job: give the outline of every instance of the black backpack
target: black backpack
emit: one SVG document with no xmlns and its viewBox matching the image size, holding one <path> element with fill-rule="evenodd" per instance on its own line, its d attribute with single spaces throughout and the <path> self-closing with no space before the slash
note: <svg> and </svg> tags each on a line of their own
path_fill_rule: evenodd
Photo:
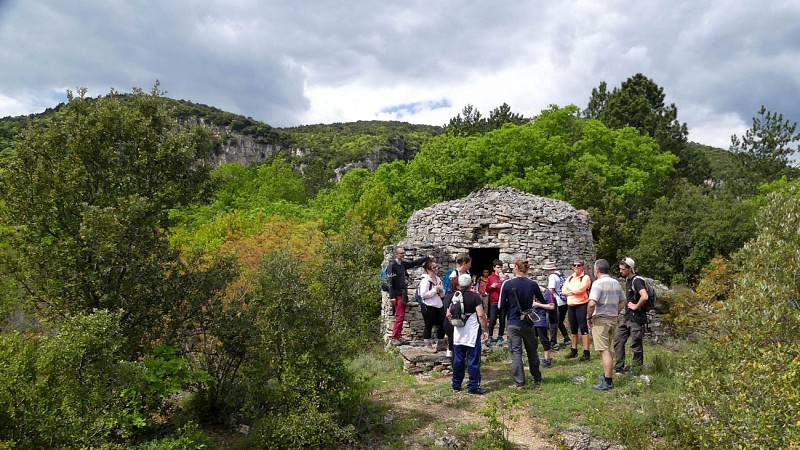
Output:
<svg viewBox="0 0 800 450">
<path fill-rule="evenodd" d="M 449 308 L 451 316 L 450 323 L 455 327 L 462 327 L 466 324 L 467 318 L 465 311 L 462 292 L 458 290 L 453 294 L 452 302 Z"/>
<path fill-rule="evenodd" d="M 654 309 L 657 297 L 657 295 L 652 283 L 643 277 L 636 275 L 633 280 L 631 285 L 633 290 L 633 282 L 638 278 L 642 280 L 645 286 L 646 291 L 648 295 L 648 299 L 642 309 L 643 312 L 648 312 Z"/>
</svg>

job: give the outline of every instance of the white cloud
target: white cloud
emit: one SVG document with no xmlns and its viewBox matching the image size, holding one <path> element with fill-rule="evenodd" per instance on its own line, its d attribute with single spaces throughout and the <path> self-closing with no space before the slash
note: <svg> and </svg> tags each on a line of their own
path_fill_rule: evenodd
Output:
<svg viewBox="0 0 800 450">
<path fill-rule="evenodd" d="M 529 117 L 552 103 L 586 105 L 592 88 L 605 80 L 612 88 L 639 71 L 664 88 L 668 101 L 678 105 L 679 119 L 689 125 L 692 140 L 726 148 L 730 135 L 740 131 L 762 104 L 796 121 L 800 116 L 800 4 L 784 0 L 758 4 L 742 0 L 722 2 L 612 0 L 608 2 L 562 0 L 548 3 L 431 2 L 291 1 L 178 0 L 147 5 L 116 1 L 82 0 L 70 2 L 0 2 L 0 116 L 38 112 L 57 103 L 52 93 L 64 87 L 89 86 L 91 95 L 105 94 L 111 86 L 124 92 L 135 86 L 149 88 L 158 78 L 169 95 L 250 116 L 276 126 L 339 121 L 391 119 L 442 125 L 471 103 L 484 114 L 503 103 Z M 451 106 L 421 107 L 390 113 L 392 105 L 431 104 L 444 100 Z"/>
</svg>

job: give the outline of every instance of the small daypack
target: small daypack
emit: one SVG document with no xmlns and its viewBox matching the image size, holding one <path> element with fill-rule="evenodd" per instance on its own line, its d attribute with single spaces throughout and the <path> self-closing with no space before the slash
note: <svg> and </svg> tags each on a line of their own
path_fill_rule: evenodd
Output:
<svg viewBox="0 0 800 450">
<path fill-rule="evenodd" d="M 633 280 L 631 285 L 633 290 L 633 282 L 637 278 L 641 279 L 644 283 L 648 296 L 648 298 L 645 304 L 642 308 L 643 312 L 648 312 L 654 309 L 657 296 L 656 292 L 651 282 L 649 282 L 646 278 L 636 275 Z"/>
<path fill-rule="evenodd" d="M 443 279 L 443 285 L 444 293 L 446 294 L 450 292 L 450 282 L 451 274 L 457 269 L 453 268 L 449 268 L 446 272 Z"/>
<path fill-rule="evenodd" d="M 455 327 L 462 327 L 466 324 L 467 318 L 465 311 L 462 294 L 460 290 L 458 290 L 453 294 L 452 302 L 449 308 L 451 316 L 450 323 Z"/>
<path fill-rule="evenodd" d="M 424 306 L 424 303 L 421 291 L 422 282 L 426 280 L 425 279 L 423 276 L 423 278 L 418 284 L 416 288 L 415 298 L 418 304 L 421 308 Z M 428 278 L 430 284 L 432 285 L 433 281 Z"/>
<path fill-rule="evenodd" d="M 566 277 L 561 273 L 557 273 L 555 274 L 559 277 L 555 285 L 555 293 L 560 300 L 564 301 L 565 299 L 562 292 L 563 286 L 566 281 Z"/>
<path fill-rule="evenodd" d="M 378 281 L 381 291 L 385 292 L 389 292 L 389 277 L 391 261 L 387 266 L 383 268 L 378 277 Z"/>
</svg>

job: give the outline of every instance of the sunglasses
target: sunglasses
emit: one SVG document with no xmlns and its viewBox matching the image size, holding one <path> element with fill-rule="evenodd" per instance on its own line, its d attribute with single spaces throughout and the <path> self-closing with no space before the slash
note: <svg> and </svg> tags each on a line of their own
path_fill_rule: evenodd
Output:
<svg viewBox="0 0 800 450">
<path fill-rule="evenodd" d="M 572 266 L 575 267 L 581 267 L 584 265 L 582 264 L 577 264 L 573 263 Z"/>
</svg>

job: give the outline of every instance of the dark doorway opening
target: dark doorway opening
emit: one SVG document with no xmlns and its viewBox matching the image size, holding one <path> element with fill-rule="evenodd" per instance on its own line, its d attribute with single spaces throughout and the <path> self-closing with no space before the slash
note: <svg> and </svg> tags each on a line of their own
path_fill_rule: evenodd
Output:
<svg viewBox="0 0 800 450">
<path fill-rule="evenodd" d="M 477 276 L 481 276 L 483 270 L 488 269 L 491 273 L 493 270 L 492 263 L 495 259 L 499 259 L 500 249 L 498 248 L 471 248 L 469 251 L 469 255 L 472 259 L 470 274 Z"/>
</svg>

